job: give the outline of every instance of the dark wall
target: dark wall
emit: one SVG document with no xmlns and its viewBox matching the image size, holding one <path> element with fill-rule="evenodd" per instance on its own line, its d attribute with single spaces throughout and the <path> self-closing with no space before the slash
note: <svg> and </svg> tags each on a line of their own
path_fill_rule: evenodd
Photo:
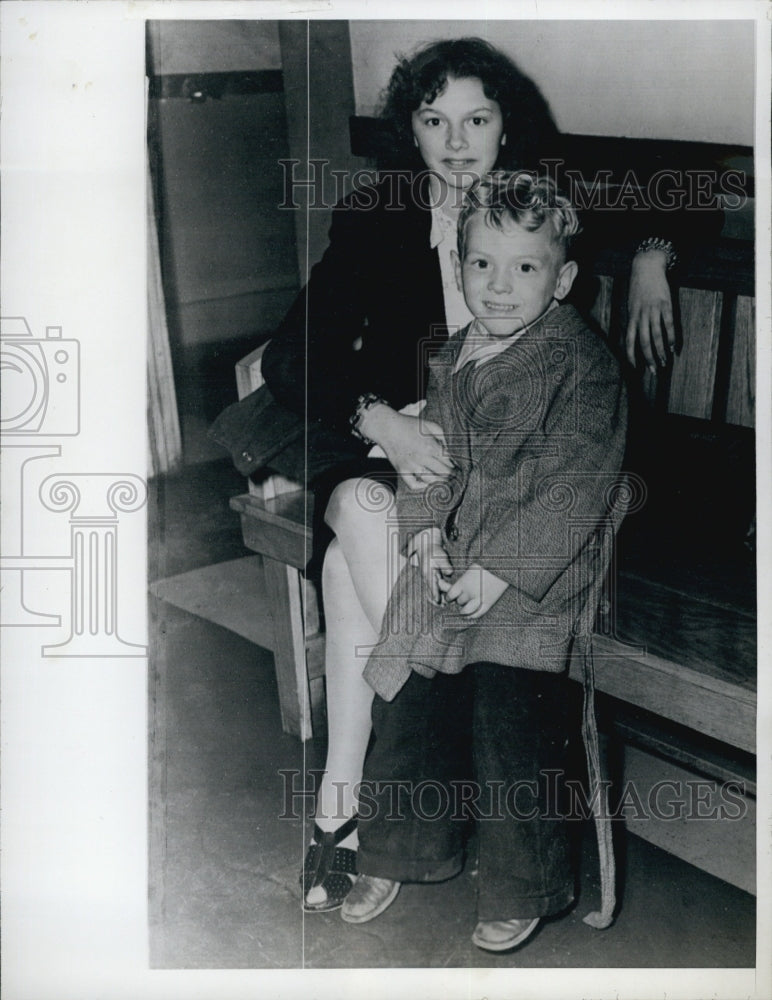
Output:
<svg viewBox="0 0 772 1000">
<path fill-rule="evenodd" d="M 159 234 L 169 330 L 186 455 L 209 455 L 205 427 L 235 395 L 233 363 L 271 335 L 305 279 L 306 268 L 323 253 L 329 225 L 330 209 L 308 209 L 314 200 L 302 186 L 289 193 L 299 208 L 287 208 L 287 160 L 300 160 L 290 177 L 307 179 L 309 158 L 327 159 L 328 169 L 349 170 L 356 161 L 349 152 L 348 119 L 354 108 L 349 32 L 347 22 L 208 21 L 148 22 L 149 143 L 159 217 Z M 321 204 L 334 198 L 334 187 L 317 200 Z"/>
</svg>

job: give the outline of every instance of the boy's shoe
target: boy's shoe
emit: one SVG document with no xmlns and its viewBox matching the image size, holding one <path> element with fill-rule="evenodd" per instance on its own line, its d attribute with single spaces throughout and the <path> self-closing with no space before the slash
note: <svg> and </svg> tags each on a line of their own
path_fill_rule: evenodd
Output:
<svg viewBox="0 0 772 1000">
<path fill-rule="evenodd" d="M 356 881 L 347 895 L 343 903 L 341 914 L 343 920 L 350 923 L 363 923 L 373 919 L 386 910 L 398 894 L 401 883 L 399 882 L 363 874 L 359 874 Z"/>
<path fill-rule="evenodd" d="M 487 951 L 498 952 L 511 949 L 527 940 L 536 929 L 540 921 L 539 917 L 532 919 L 514 919 L 506 921 L 479 921 L 473 933 L 472 941 L 476 946 Z"/>
</svg>

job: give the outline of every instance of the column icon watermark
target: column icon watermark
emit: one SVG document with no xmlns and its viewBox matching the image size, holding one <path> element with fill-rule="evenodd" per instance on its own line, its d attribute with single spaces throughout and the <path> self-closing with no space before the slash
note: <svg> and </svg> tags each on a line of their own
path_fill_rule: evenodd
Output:
<svg viewBox="0 0 772 1000">
<path fill-rule="evenodd" d="M 80 344 L 76 339 L 63 337 L 61 326 L 46 327 L 45 336 L 36 338 L 23 316 L 0 319 L 0 369 L 2 376 L 2 408 L 0 424 L 3 481 L 0 627 L 67 627 L 65 640 L 41 646 L 43 656 L 72 657 L 145 656 L 147 646 L 124 640 L 119 634 L 119 527 L 122 515 L 136 512 L 147 504 L 146 481 L 133 473 L 65 472 L 48 475 L 36 490 L 33 478 L 40 460 L 61 458 L 64 445 L 56 440 L 81 434 Z M 62 606 L 37 608 L 28 596 L 31 581 L 56 572 L 69 573 L 69 622 Z M 69 530 L 69 545 L 55 544 L 56 539 L 37 537 L 30 523 L 41 510 L 69 514 L 69 521 L 62 520 L 62 527 Z M 56 586 L 42 592 L 54 595 Z"/>
</svg>

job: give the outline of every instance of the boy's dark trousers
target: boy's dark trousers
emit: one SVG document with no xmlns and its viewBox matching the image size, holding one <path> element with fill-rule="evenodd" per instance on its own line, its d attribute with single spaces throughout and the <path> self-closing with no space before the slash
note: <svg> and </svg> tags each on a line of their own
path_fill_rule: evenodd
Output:
<svg viewBox="0 0 772 1000">
<path fill-rule="evenodd" d="M 566 775 L 567 749 L 572 730 L 568 676 L 490 663 L 469 664 L 460 674 L 438 674 L 430 680 L 414 672 L 391 703 L 376 696 L 373 708 L 374 741 L 365 763 L 360 807 L 358 871 L 403 882 L 439 881 L 455 875 L 463 866 L 463 844 L 466 825 L 464 800 L 477 796 L 470 809 L 476 820 L 479 846 L 478 920 L 503 920 L 544 916 L 561 911 L 573 901 L 574 879 L 568 833 L 557 791 Z"/>
</svg>

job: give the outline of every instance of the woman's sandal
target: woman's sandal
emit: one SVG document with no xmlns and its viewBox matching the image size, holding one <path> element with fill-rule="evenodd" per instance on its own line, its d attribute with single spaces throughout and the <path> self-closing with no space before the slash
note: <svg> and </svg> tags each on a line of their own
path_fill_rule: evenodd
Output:
<svg viewBox="0 0 772 1000">
<path fill-rule="evenodd" d="M 303 909 L 307 912 L 327 912 L 340 908 L 356 879 L 357 873 L 356 861 L 357 851 L 336 846 L 356 829 L 358 816 L 354 816 L 334 831 L 324 832 L 315 822 L 313 833 L 314 842 L 308 848 L 302 873 L 299 880 L 303 891 Z M 317 904 L 307 903 L 308 892 L 314 887 L 321 887 L 326 892 L 326 900 Z"/>
</svg>

